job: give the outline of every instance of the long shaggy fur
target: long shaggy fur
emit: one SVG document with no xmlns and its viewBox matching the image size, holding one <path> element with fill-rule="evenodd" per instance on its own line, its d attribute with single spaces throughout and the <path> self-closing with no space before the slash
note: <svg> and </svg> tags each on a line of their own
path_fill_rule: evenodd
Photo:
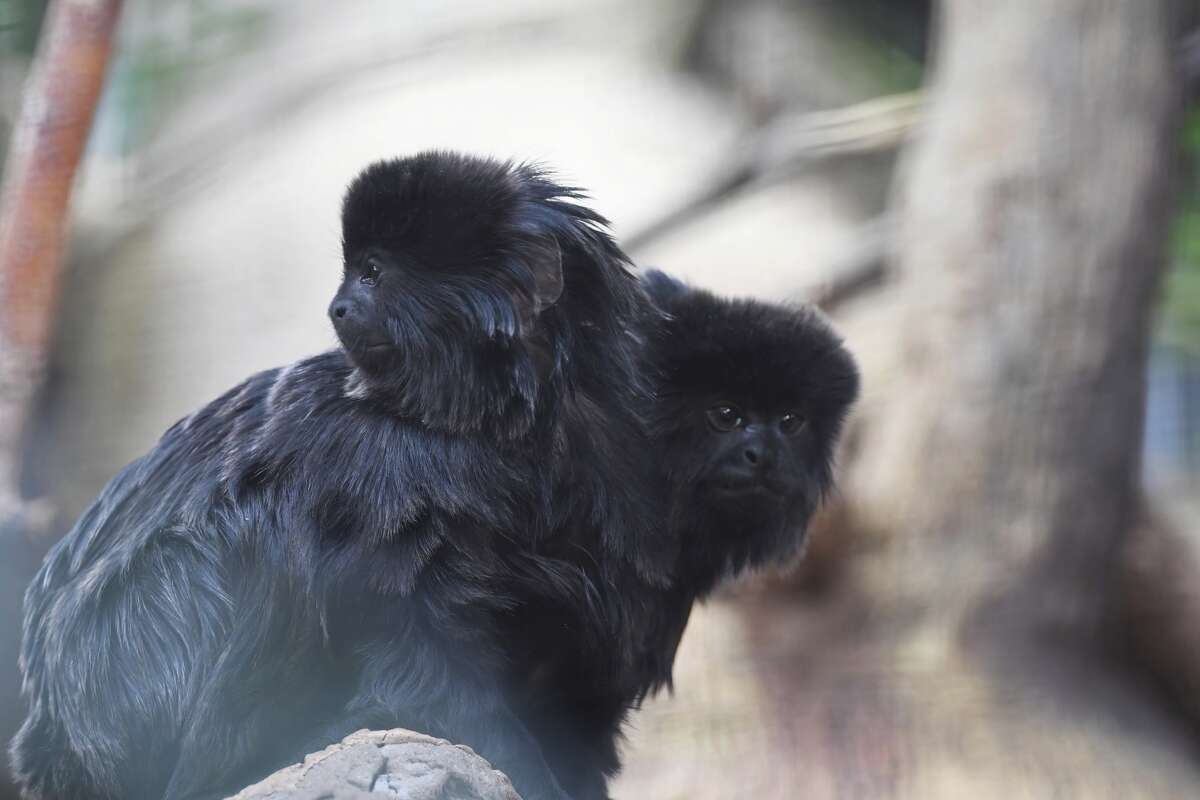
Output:
<svg viewBox="0 0 1200 800">
<path fill-rule="evenodd" d="M 651 580 L 583 540 L 539 560 L 527 583 L 531 597 L 513 612 L 513 632 L 535 667 L 517 684 L 526 719 L 573 796 L 593 800 L 607 797 L 603 781 L 594 775 L 615 772 L 622 721 L 647 696 L 670 685 L 675 655 L 694 603 L 710 594 L 722 579 L 793 556 L 801 547 L 811 515 L 832 484 L 833 451 L 845 417 L 858 392 L 858 374 L 853 359 L 818 312 L 745 300 L 725 300 L 683 284 L 659 272 L 650 272 L 643 281 L 661 314 L 646 317 L 645 373 L 653 378 L 656 398 L 649 419 L 651 440 L 646 459 L 654 464 L 664 500 L 660 525 L 672 563 L 669 582 Z M 778 419 L 784 412 L 801 412 L 808 421 L 763 480 L 782 487 L 778 498 L 728 496 L 712 486 L 731 450 L 707 425 L 706 410 L 719 403 L 735 403 L 758 418 Z M 586 605 L 561 603 L 570 586 L 589 587 L 595 599 Z"/>
<path fill-rule="evenodd" d="M 802 545 L 809 520 L 832 484 L 834 451 L 846 417 L 860 390 L 856 363 L 819 312 L 809 307 L 789 307 L 744 299 L 731 301 L 688 286 L 660 272 L 649 272 L 643 280 L 653 300 L 666 315 L 649 350 L 659 381 L 650 432 L 669 486 L 670 529 L 679 542 L 680 558 L 676 572 L 694 597 L 703 597 L 723 578 L 794 555 Z M 786 412 L 797 412 L 807 421 L 801 434 L 789 440 L 772 477 L 787 487 L 780 503 L 746 502 L 713 491 L 713 479 L 724 453 L 705 419 L 706 409 L 727 402 L 763 418 L 777 419 Z"/>
<path fill-rule="evenodd" d="M 253 377 L 172 427 L 151 452 L 118 474 L 50 555 L 27 592 L 22 665 L 30 713 L 12 748 L 15 771 L 30 798 L 217 798 L 360 727 L 409 726 L 471 745 L 512 777 L 525 799 L 607 799 L 607 777 L 617 770 L 620 728 L 630 708 L 666 684 L 691 605 L 727 574 L 785 556 L 799 545 L 811 511 L 829 486 L 833 445 L 858 383 L 853 363 L 825 324 L 811 312 L 722 300 L 652 273 L 642 286 L 577 190 L 558 185 L 535 167 L 430 152 L 370 166 L 348 189 L 343 208 L 344 281 L 330 309 L 343 348 Z M 719 449 L 703 423 L 705 409 L 720 399 L 767 412 L 803 406 L 811 427 L 787 467 L 788 502 L 764 512 L 710 492 Z"/>
<path fill-rule="evenodd" d="M 833 485 L 834 451 L 847 415 L 859 393 L 858 367 L 838 337 L 815 308 L 782 306 L 751 300 L 725 300 L 654 270 L 643 277 L 649 294 L 665 315 L 647 351 L 659 381 L 649 433 L 668 486 L 668 528 L 680 554 L 674 570 L 683 617 L 676 625 L 682 630 L 691 601 L 707 596 L 724 578 L 793 557 L 803 545 L 811 516 Z M 755 420 L 779 420 L 783 413 L 797 413 L 806 421 L 803 430 L 786 440 L 774 469 L 762 481 L 780 487 L 780 498 L 731 497 L 715 488 L 731 452 L 706 421 L 706 410 L 727 402 L 755 416 Z"/>
<path fill-rule="evenodd" d="M 527 800 L 568 797 L 526 721 L 546 718 L 542 701 L 522 706 L 517 684 L 537 668 L 518 633 L 546 614 L 587 621 L 604 676 L 624 673 L 639 655 L 627 602 L 603 588 L 608 573 L 665 586 L 674 561 L 657 526 L 655 466 L 647 462 L 642 417 L 647 398 L 639 348 L 649 304 L 598 215 L 578 204 L 579 194 L 531 168 L 436 152 L 372 166 L 349 188 L 342 216 L 347 267 L 374 248 L 395 261 L 406 277 L 403 289 L 386 288 L 385 354 L 343 337 L 344 348 L 255 376 L 172 427 L 152 450 L 116 476 L 47 559 L 27 592 L 22 664 L 30 714 L 11 748 L 16 774 L 30 798 L 216 798 L 359 727 L 408 726 L 470 744 L 510 774 Z M 562 756 L 556 771 L 573 777 L 575 762 L 590 765 L 590 786 L 603 793 L 603 770 L 616 767 L 613 734 L 600 755 Z M 553 279 L 553 258 L 561 266 L 561 293 L 538 284 Z M 590 554 L 587 571 L 571 556 L 584 542 Z M 566 743 L 573 754 L 594 746 Z M 555 650 L 543 640 L 536 655 Z"/>
</svg>

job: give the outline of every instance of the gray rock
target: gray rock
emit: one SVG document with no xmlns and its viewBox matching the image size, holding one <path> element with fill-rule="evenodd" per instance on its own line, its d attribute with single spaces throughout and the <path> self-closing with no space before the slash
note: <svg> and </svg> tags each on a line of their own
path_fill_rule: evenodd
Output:
<svg viewBox="0 0 1200 800">
<path fill-rule="evenodd" d="M 371 798 L 392 797 L 407 800 L 520 800 L 509 779 L 468 747 L 407 730 L 358 731 L 319 752 L 308 755 L 303 762 L 280 770 L 260 782 L 241 791 L 229 800 L 367 800 Z"/>
</svg>

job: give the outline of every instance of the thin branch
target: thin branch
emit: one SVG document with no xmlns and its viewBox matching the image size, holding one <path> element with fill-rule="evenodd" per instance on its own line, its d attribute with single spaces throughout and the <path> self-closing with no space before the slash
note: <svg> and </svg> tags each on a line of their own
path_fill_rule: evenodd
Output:
<svg viewBox="0 0 1200 800">
<path fill-rule="evenodd" d="M 881 286 L 887 277 L 886 263 L 892 235 L 892 221 L 885 215 L 866 224 L 843 256 L 834 263 L 825 273 L 827 277 L 817 284 L 804 289 L 799 293 L 802 298 L 818 306 L 827 313 L 832 313 L 846 303 Z"/>
<path fill-rule="evenodd" d="M 782 115 L 757 131 L 722 161 L 725 165 L 713 175 L 689 198 L 675 208 L 669 210 L 624 240 L 626 247 L 632 252 L 687 224 L 751 185 L 788 175 L 829 159 L 888 151 L 900 146 L 919 120 L 921 111 L 920 93 L 904 93 L 875 99 L 842 109 Z"/>
</svg>

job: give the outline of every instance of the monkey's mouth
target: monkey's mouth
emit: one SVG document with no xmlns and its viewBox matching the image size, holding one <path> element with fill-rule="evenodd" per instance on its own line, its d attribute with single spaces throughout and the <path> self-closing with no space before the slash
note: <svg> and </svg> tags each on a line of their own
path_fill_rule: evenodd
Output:
<svg viewBox="0 0 1200 800">
<path fill-rule="evenodd" d="M 380 355 L 395 349 L 395 345 L 390 341 L 374 339 L 368 340 L 360 340 L 354 343 L 353 347 L 353 351 L 362 355 Z"/>
<path fill-rule="evenodd" d="M 729 478 L 721 478 L 713 482 L 712 489 L 723 497 L 740 498 L 780 499 L 783 494 L 782 490 L 765 481 Z"/>
<path fill-rule="evenodd" d="M 371 373 L 382 373 L 394 368 L 397 361 L 397 351 L 394 343 L 379 341 L 359 341 L 345 347 L 348 353 L 353 361 L 360 367 Z"/>
</svg>

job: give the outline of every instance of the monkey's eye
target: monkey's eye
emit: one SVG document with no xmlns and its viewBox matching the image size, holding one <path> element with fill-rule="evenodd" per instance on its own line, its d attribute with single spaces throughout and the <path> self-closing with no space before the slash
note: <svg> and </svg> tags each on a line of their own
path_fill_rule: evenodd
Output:
<svg viewBox="0 0 1200 800">
<path fill-rule="evenodd" d="M 803 416 L 794 412 L 790 412 L 783 415 L 780 421 L 780 429 L 786 435 L 793 435 L 798 433 L 806 427 L 807 423 L 807 419 Z"/>
<path fill-rule="evenodd" d="M 377 284 L 380 274 L 380 270 L 376 262 L 372 260 L 365 263 L 362 276 L 360 278 L 360 282 L 366 285 L 373 286 Z"/>
<path fill-rule="evenodd" d="M 706 413 L 710 426 L 718 432 L 726 432 L 731 431 L 743 424 L 744 420 L 742 413 L 737 407 L 730 404 L 720 404 L 709 409 Z"/>
</svg>

